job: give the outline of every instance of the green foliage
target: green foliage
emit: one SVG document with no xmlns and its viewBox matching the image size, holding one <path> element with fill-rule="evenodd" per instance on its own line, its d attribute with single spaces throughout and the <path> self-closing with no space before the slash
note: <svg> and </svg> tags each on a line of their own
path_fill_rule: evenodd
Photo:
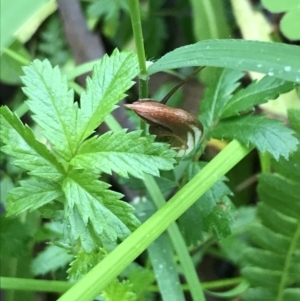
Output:
<svg viewBox="0 0 300 301">
<path fill-rule="evenodd" d="M 60 268 L 63 268 L 72 260 L 73 256 L 67 253 L 67 252 L 64 248 L 58 247 L 54 245 L 50 245 L 46 247 L 46 249 L 39 253 L 37 257 L 32 261 L 31 268 L 32 273 L 36 276 L 46 274 L 50 272 L 53 272 Z"/>
<path fill-rule="evenodd" d="M 298 0 L 279 1 L 275 0 L 262 0 L 262 5 L 267 9 L 272 12 L 277 13 L 285 13 L 280 22 L 280 28 L 283 34 L 288 38 L 292 40 L 300 40 L 300 25 L 299 20 L 300 8 L 300 4 Z"/>
<path fill-rule="evenodd" d="M 221 121 L 213 131 L 212 136 L 219 139 L 236 139 L 247 145 L 253 145 L 262 153 L 267 152 L 276 159 L 277 159 L 281 156 L 288 158 L 290 154 L 296 150 L 298 141 L 293 135 L 293 131 L 284 126 L 281 122 L 266 118 L 262 116 L 258 116 L 246 115 L 247 116 L 229 118 Z"/>
<path fill-rule="evenodd" d="M 57 65 L 62 66 L 66 63 L 70 56 L 70 54 L 67 48 L 67 44 L 63 34 L 62 23 L 58 16 L 59 15 L 54 14 L 47 20 L 45 26 L 41 32 L 39 39 L 40 39 L 37 50 L 38 50 L 38 56 L 42 58 L 42 59 L 46 58 L 50 61 L 53 66 Z"/>
<path fill-rule="evenodd" d="M 226 179 L 221 179 L 216 183 L 194 204 L 180 217 L 179 222 L 181 230 L 186 240 L 188 245 L 196 245 L 199 241 L 203 240 L 203 231 L 211 233 L 217 239 L 225 238 L 231 234 L 231 226 L 233 218 L 233 206 L 228 197 L 231 193 L 230 189 L 227 186 L 224 181 Z M 192 179 L 206 164 L 203 162 L 194 162 L 189 164 L 188 169 L 188 180 Z"/>
<path fill-rule="evenodd" d="M 259 178 L 259 182 L 258 191 L 261 202 L 258 208 L 258 215 L 262 223 L 251 227 L 249 233 L 255 246 L 246 248 L 244 253 L 245 261 L 245 265 L 241 272 L 250 284 L 252 288 L 245 293 L 245 300 L 297 300 L 300 296 L 300 292 L 298 286 L 300 279 L 300 256 L 300 205 L 299 200 L 300 190 L 299 186 L 300 176 L 300 167 L 299 163 L 300 147 L 296 152 L 289 161 L 282 159 L 274 164 L 275 168 L 275 173 L 263 173 Z M 295 112 L 300 113 L 300 110 L 293 110 L 290 114 L 292 120 L 296 116 Z M 293 172 L 287 174 L 288 169 Z"/>
<path fill-rule="evenodd" d="M 250 145 L 254 146 L 262 153 L 267 152 L 277 160 L 281 156 L 288 158 L 290 154 L 296 150 L 298 141 L 293 135 L 293 131 L 286 127 L 280 122 L 260 116 L 244 115 L 236 117 L 226 118 L 246 110 L 253 109 L 253 105 L 263 103 L 275 97 L 292 89 L 294 84 L 270 77 L 265 77 L 260 81 L 252 84 L 246 88 L 232 95 L 233 91 L 240 85 L 236 81 L 243 75 L 240 72 L 228 69 L 217 69 L 210 85 L 205 92 L 205 97 L 201 103 L 201 110 L 200 118 L 203 123 L 207 136 L 222 139 L 236 139 L 248 146 Z"/>
<path fill-rule="evenodd" d="M 203 41 L 193 44 L 180 47 L 166 54 L 158 60 L 148 67 L 148 72 L 150 75 L 167 69 L 195 66 L 210 66 L 228 68 L 239 70 L 245 70 L 254 71 L 267 74 L 285 80 L 300 83 L 300 75 L 299 77 L 300 63 L 299 59 L 300 53 L 299 46 L 287 45 L 280 43 L 272 43 L 255 41 L 235 40 L 225 39 L 227 40 L 211 40 Z"/>
<path fill-rule="evenodd" d="M 113 301 L 117 300 L 124 301 L 137 301 L 136 294 L 132 292 L 132 286 L 128 281 L 124 281 L 120 282 L 116 280 L 115 280 L 108 285 L 102 293 L 102 295 L 106 301 Z"/>
<path fill-rule="evenodd" d="M 201 103 L 200 114 L 199 118 L 201 121 L 206 131 L 209 130 L 209 127 L 213 127 L 219 120 L 223 112 L 226 105 L 231 98 L 233 93 L 240 84 L 236 82 L 245 74 L 241 72 L 230 69 L 221 69 L 219 68 L 214 70 L 213 79 L 205 90 L 205 97 Z"/>
<path fill-rule="evenodd" d="M 247 110 L 253 110 L 253 106 L 258 105 L 277 98 L 281 94 L 288 92 L 296 86 L 291 82 L 286 82 L 269 76 L 265 76 L 264 78 L 257 82 L 257 81 L 252 82 L 248 87 L 237 92 L 230 100 L 226 105 L 224 112 L 222 114 L 222 118 L 233 116 Z"/>
<path fill-rule="evenodd" d="M 92 268 L 98 263 L 107 255 L 107 251 L 102 248 L 97 249 L 99 250 L 95 250 L 89 253 L 84 252 L 80 252 L 76 255 L 74 260 L 71 262 L 70 267 L 68 270 L 69 278 L 73 280 L 77 280 L 81 278 L 88 273 L 88 271 Z"/>
<path fill-rule="evenodd" d="M 144 171 L 158 176 L 160 169 L 172 169 L 174 152 L 168 149 L 167 145 L 153 143 L 153 137 L 140 137 L 141 132 L 127 133 L 123 131 L 113 134 L 109 132 L 102 136 L 86 139 L 114 108 L 116 103 L 124 97 L 124 93 L 132 84 L 132 79 L 137 73 L 137 58 L 133 53 L 115 51 L 111 57 L 105 56 L 94 69 L 92 79 L 87 80 L 87 91 L 81 94 L 80 109 L 73 99 L 73 91 L 68 89 L 66 78 L 62 76 L 58 67 L 53 68 L 47 60 L 43 62 L 36 60 L 28 67 L 24 67 L 25 75 L 22 79 L 26 86 L 24 90 L 29 98 L 28 105 L 33 114 L 33 118 L 42 129 L 44 135 L 52 146 L 51 151 L 35 138 L 34 132 L 6 107 L 1 107 L 1 136 L 4 143 L 2 150 L 15 158 L 15 164 L 28 171 L 31 177 L 20 181 L 20 186 L 11 190 L 7 200 L 7 210 L 9 215 L 16 215 L 26 210 L 40 209 L 47 217 L 56 215 L 56 219 L 65 227 L 64 238 L 59 244 L 70 247 L 75 254 L 79 251 L 90 253 L 107 243 L 125 239 L 139 224 L 132 212 L 132 206 L 120 200 L 121 194 L 109 190 L 109 185 L 97 179 L 100 173 L 115 171 L 123 175 L 130 173 L 142 179 Z M 94 169 L 93 162 L 96 154 L 98 158 Z M 138 160 L 140 155 L 146 161 Z M 90 157 L 91 151 L 94 158 Z"/>
<path fill-rule="evenodd" d="M 28 250 L 28 246 L 30 239 L 30 233 L 27 224 L 21 223 L 18 219 L 8 218 L 3 217 L 5 216 L 0 216 L 0 226 L 1 230 L 0 237 L 0 246 L 1 244 L 0 252 L 0 256 L 8 256 L 6 257 L 12 256 L 17 257 L 24 254 Z M 6 239 L 9 237 L 11 239 Z"/>
</svg>

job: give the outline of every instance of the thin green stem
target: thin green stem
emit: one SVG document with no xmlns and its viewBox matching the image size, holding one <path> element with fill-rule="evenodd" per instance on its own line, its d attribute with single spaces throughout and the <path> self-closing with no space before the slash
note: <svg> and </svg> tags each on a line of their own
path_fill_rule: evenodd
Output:
<svg viewBox="0 0 300 301">
<path fill-rule="evenodd" d="M 160 235 L 214 184 L 249 153 L 252 149 L 241 145 L 238 141 L 234 140 L 225 148 L 211 161 L 188 183 L 173 197 L 161 208 L 134 232 L 77 283 L 72 288 L 59 298 L 59 301 L 80 301 L 91 300 L 98 294 L 130 264 L 135 259 Z"/>
<path fill-rule="evenodd" d="M 72 287 L 75 283 L 68 282 L 64 281 L 46 280 L 34 279 L 29 279 L 9 277 L 0 277 L 0 288 L 3 290 L 16 290 L 27 291 L 44 292 L 63 293 Z M 244 278 L 238 277 L 236 278 L 228 279 L 224 279 L 216 281 L 202 282 L 202 289 L 217 289 L 238 284 L 242 282 Z M 147 288 L 149 292 L 158 292 L 159 290 L 157 286 L 153 285 Z M 189 286 L 183 283 L 182 288 L 185 291 L 189 291 Z"/>
<path fill-rule="evenodd" d="M 178 256 L 186 278 L 192 297 L 194 301 L 205 301 L 205 297 L 203 292 L 202 287 L 197 274 L 192 260 L 187 247 L 179 229 L 175 222 L 168 227 L 167 231 L 172 242 L 174 248 Z M 159 188 L 153 177 L 149 175 L 145 174 L 144 177 L 144 183 L 149 193 L 157 208 L 161 208 L 166 203 L 164 197 Z"/>
<path fill-rule="evenodd" d="M 265 154 L 259 153 L 259 157 L 260 161 L 261 169 L 262 172 L 271 172 L 271 158 L 269 153 L 263 153 Z"/>
<path fill-rule="evenodd" d="M 23 65 L 28 65 L 30 62 L 31 61 L 26 58 L 25 58 L 16 52 L 8 48 L 5 48 L 3 52 L 12 58 L 16 61 L 22 64 Z"/>
<path fill-rule="evenodd" d="M 57 292 L 62 293 L 66 291 L 72 287 L 75 284 L 64 281 L 42 280 L 30 279 L 26 279 L 7 277 L 0 277 L 1 289 L 10 290 L 36 291 L 37 292 Z"/>
<path fill-rule="evenodd" d="M 143 36 L 141 22 L 139 2 L 138 0 L 128 0 L 129 3 L 131 20 L 133 32 L 137 53 L 140 71 L 140 98 L 147 98 L 148 96 L 148 79 L 145 52 L 143 40 Z"/>
</svg>

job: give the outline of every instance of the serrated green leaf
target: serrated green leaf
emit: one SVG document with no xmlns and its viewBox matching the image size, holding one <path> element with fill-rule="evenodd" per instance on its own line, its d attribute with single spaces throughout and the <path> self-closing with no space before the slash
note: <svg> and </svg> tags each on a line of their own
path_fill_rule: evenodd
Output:
<svg viewBox="0 0 300 301">
<path fill-rule="evenodd" d="M 276 99 L 279 95 L 288 92 L 294 88 L 295 84 L 291 82 L 286 82 L 280 79 L 274 78 L 269 76 L 265 76 L 264 78 L 257 82 L 251 83 L 248 87 L 237 92 L 229 101 L 226 105 L 225 109 L 222 115 L 222 118 L 228 117 L 236 115 L 240 112 L 247 110 L 252 109 L 254 105 L 262 104 L 272 99 Z"/>
<path fill-rule="evenodd" d="M 247 290 L 245 294 L 243 294 L 243 297 L 245 301 L 254 301 L 261 300 L 268 301 L 272 301 L 276 300 L 276 293 L 273 291 L 272 290 L 261 287 L 257 287 L 255 288 L 251 288 Z"/>
<path fill-rule="evenodd" d="M 231 97 L 234 90 L 238 87 L 240 83 L 236 83 L 244 74 L 238 71 L 230 69 L 219 69 L 221 68 L 215 69 L 212 82 L 209 85 L 205 90 L 205 96 L 200 105 L 200 119 L 205 129 L 207 129 L 213 126 L 216 121 L 220 118 L 227 103 Z"/>
<path fill-rule="evenodd" d="M 62 66 L 67 62 L 70 55 L 65 38 L 63 31 L 62 21 L 58 14 L 53 14 L 46 20 L 45 24 L 42 29 L 39 37 L 39 42 L 37 45 L 38 57 L 42 56 L 43 58 L 47 58 L 51 63 L 54 66 L 58 65 Z"/>
<path fill-rule="evenodd" d="M 98 180 L 96 175 L 78 170 L 73 170 L 68 175 L 63 184 L 63 190 L 65 194 L 67 202 L 65 209 L 65 214 L 66 218 L 69 222 L 71 227 L 70 231 L 74 241 L 79 239 L 83 245 L 89 238 L 90 242 L 96 235 L 101 240 L 114 242 L 118 239 L 124 240 L 140 223 L 132 213 L 133 209 L 129 204 L 119 200 L 121 194 L 108 190 L 109 185 Z M 90 247 L 92 243 L 88 242 L 88 245 L 84 246 L 87 252 L 91 252 Z"/>
<path fill-rule="evenodd" d="M 80 142 L 92 134 L 95 128 L 105 119 L 106 115 L 112 111 L 115 107 L 115 104 L 125 97 L 124 92 L 130 88 L 133 84 L 132 80 L 138 73 L 138 63 L 136 54 L 129 52 L 120 52 L 116 49 L 110 57 L 106 55 L 94 66 L 93 71 L 92 79 L 87 78 L 87 85 L 86 92 L 82 93 L 81 98 L 81 110 L 77 122 L 77 126 L 79 141 Z"/>
<path fill-rule="evenodd" d="M 43 130 L 43 134 L 49 141 L 60 156 L 67 161 L 71 159 L 77 147 L 78 137 L 76 127 L 76 123 L 78 116 L 78 108 L 77 103 L 74 103 L 74 93 L 72 90 L 68 91 L 68 87 L 66 77 L 62 76 L 58 67 L 53 68 L 47 59 L 42 62 L 38 60 L 34 60 L 28 67 L 24 67 L 25 76 L 21 78 L 26 87 L 23 90 L 29 99 L 27 103 L 31 111 L 34 113 L 33 118 Z"/>
<path fill-rule="evenodd" d="M 261 200 L 266 204 L 280 212 L 286 215 L 294 218 L 300 220 L 300 198 L 299 200 L 300 192 L 300 187 L 299 182 L 294 182 L 287 179 L 281 176 L 274 174 L 262 174 L 259 178 L 259 182 L 258 191 L 260 195 Z"/>
<path fill-rule="evenodd" d="M 64 174 L 64 170 L 53 154 L 49 151 L 45 145 L 37 141 L 31 129 L 27 125 L 23 125 L 19 118 L 6 107 L 0 107 L 1 121 L 0 132 L 2 140 L 6 145 L 0 150 L 17 159 L 13 162 L 18 166 L 28 171 L 33 175 L 57 181 L 61 179 L 62 175 Z"/>
<path fill-rule="evenodd" d="M 277 233 L 266 227 L 262 225 L 254 225 L 250 227 L 249 232 L 248 232 L 252 240 L 255 244 L 256 246 L 269 251 L 278 253 L 279 254 L 286 254 L 287 251 L 291 242 L 290 243 L 290 238 L 281 234 Z"/>
<path fill-rule="evenodd" d="M 225 178 L 214 184 L 204 195 L 181 216 L 179 220 L 180 228 L 183 233 L 188 244 L 196 245 L 198 241 L 202 239 L 202 232 L 206 231 L 211 233 L 218 239 L 226 237 L 231 234 L 231 226 L 233 219 L 232 212 L 233 214 L 233 207 L 227 195 L 231 194 L 230 190 L 224 182 Z M 204 162 L 197 162 L 189 164 L 188 168 L 188 179 L 192 179 L 205 165 Z"/>
<path fill-rule="evenodd" d="M 61 186 L 57 183 L 46 179 L 31 177 L 30 178 L 19 182 L 21 186 L 15 188 L 11 190 L 7 200 L 7 216 L 16 215 L 26 210 L 32 211 L 62 196 Z"/>
<path fill-rule="evenodd" d="M 155 278 L 152 270 L 145 268 L 141 267 L 134 262 L 125 270 L 129 270 L 128 275 L 128 279 L 132 285 L 132 290 L 139 296 L 147 292 L 150 285 L 154 282 Z"/>
<path fill-rule="evenodd" d="M 268 119 L 262 116 L 256 116 L 248 115 L 246 116 L 229 118 L 221 121 L 213 131 L 212 136 L 219 139 L 236 139 L 247 146 L 252 145 L 254 146 L 262 153 L 268 152 L 273 157 L 278 160 L 280 156 L 286 158 L 297 149 L 298 140 L 293 135 L 293 131 L 286 127 L 279 121 Z"/>
<path fill-rule="evenodd" d="M 72 260 L 73 256 L 67 253 L 66 249 L 58 247 L 54 245 L 51 245 L 46 247 L 46 249 L 39 253 L 37 257 L 34 258 L 31 264 L 31 270 L 33 274 L 33 275 L 37 276 L 38 275 L 45 275 L 46 273 L 53 272 L 60 268 L 64 267 Z"/>
<path fill-rule="evenodd" d="M 274 208 L 262 202 L 260 202 L 258 206 L 258 213 L 260 217 L 263 221 L 264 225 L 275 232 L 286 236 L 288 237 L 292 236 L 295 232 L 297 227 L 297 221 L 285 215 L 278 211 Z"/>
<path fill-rule="evenodd" d="M 300 180 L 300 147 L 298 147 L 298 149 L 290 156 L 288 160 L 284 159 L 283 158 L 278 161 L 276 161 L 272 162 L 272 167 L 273 165 L 275 171 L 280 174 L 289 179 L 299 184 Z"/>
<path fill-rule="evenodd" d="M 67 272 L 71 280 L 77 280 L 81 278 L 86 275 L 89 271 L 101 261 L 107 254 L 106 250 L 102 248 L 98 248 L 100 249 L 93 251 L 90 253 L 83 252 L 79 252 L 75 257 L 75 259 L 71 262 L 70 267 Z"/>
<path fill-rule="evenodd" d="M 192 66 L 211 66 L 236 69 L 237 70 L 246 70 L 269 74 L 271 76 L 285 80 L 300 83 L 300 48 L 295 45 L 288 45 L 280 43 L 224 39 L 225 40 L 211 40 L 201 41 L 197 43 L 180 47 L 168 53 L 147 68 L 150 75 L 164 70 Z"/>
<path fill-rule="evenodd" d="M 174 163 L 176 162 L 174 158 L 175 152 L 170 150 L 168 144 L 154 143 L 154 136 L 141 137 L 141 131 L 137 131 L 126 133 L 126 129 L 115 133 L 108 132 L 99 137 L 94 137 L 83 143 L 78 152 L 71 162 L 72 165 L 78 168 L 86 168 L 94 171 L 98 173 L 104 172 L 109 174 L 113 171 L 117 173 L 122 177 L 126 177 L 130 174 L 138 178 L 143 178 L 143 173 L 147 173 L 155 176 L 159 176 L 159 169 L 168 170 L 172 169 Z"/>
<path fill-rule="evenodd" d="M 116 280 L 114 280 L 106 287 L 102 293 L 102 297 L 103 296 L 105 301 L 117 301 L 115 300 L 122 301 L 137 301 L 136 294 L 132 292 L 132 286 L 129 282 L 124 280 L 125 281 L 120 282 Z"/>
</svg>

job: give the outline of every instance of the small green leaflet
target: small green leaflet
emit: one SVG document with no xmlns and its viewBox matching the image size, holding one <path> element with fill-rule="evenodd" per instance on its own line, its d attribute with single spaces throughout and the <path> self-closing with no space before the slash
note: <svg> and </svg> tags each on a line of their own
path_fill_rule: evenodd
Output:
<svg viewBox="0 0 300 301">
<path fill-rule="evenodd" d="M 103 296 L 105 301 L 117 301 L 115 300 L 122 301 L 137 301 L 136 294 L 132 292 L 132 284 L 128 281 L 124 280 L 121 282 L 117 281 L 119 280 L 114 280 L 105 288 L 101 295 Z"/>
<path fill-rule="evenodd" d="M 221 116 L 223 112 L 224 108 L 235 90 L 240 84 L 238 81 L 244 75 L 242 72 L 231 69 L 226 69 L 216 68 L 213 77 L 212 75 L 212 80 L 209 85 L 205 90 L 205 95 L 204 99 L 200 102 L 200 119 L 205 129 L 213 127 L 214 123 L 218 121 Z"/>
<path fill-rule="evenodd" d="M 110 57 L 106 55 L 102 58 L 100 62 L 94 66 L 93 71 L 92 79 L 87 78 L 87 85 L 86 92 L 82 93 L 81 98 L 81 107 L 77 122 L 77 127 L 79 142 L 82 141 L 93 133 L 94 129 L 102 123 L 105 118 L 115 107 L 116 103 L 126 96 L 123 92 L 130 88 L 135 83 L 131 80 L 138 74 L 138 63 L 136 54 L 129 52 L 120 52 L 116 49 Z"/>
<path fill-rule="evenodd" d="M 206 231 L 211 233 L 218 239 L 224 238 L 231 234 L 231 226 L 233 219 L 233 206 L 228 197 L 231 193 L 230 189 L 228 187 L 224 182 L 225 178 L 217 182 L 194 204 L 181 216 L 179 220 L 180 228 L 183 233 L 188 244 L 197 245 L 198 242 L 202 240 L 202 232 Z M 205 166 L 205 162 L 192 162 L 188 167 L 188 178 L 191 179 Z"/>
<path fill-rule="evenodd" d="M 43 134 L 49 141 L 60 156 L 65 160 L 69 160 L 75 152 L 78 140 L 77 138 L 76 123 L 78 112 L 78 108 L 76 103 L 74 103 L 74 94 L 73 90 L 68 91 L 68 87 L 66 77 L 61 75 L 60 69 L 57 67 L 53 68 L 47 59 L 42 62 L 38 60 L 34 60 L 28 67 L 24 67 L 25 76 L 21 78 L 26 87 L 22 89 L 29 99 L 27 103 L 30 109 L 34 114 L 32 117 L 43 130 Z"/>
<path fill-rule="evenodd" d="M 84 143 L 82 145 L 78 151 L 78 154 L 72 159 L 71 164 L 76 167 L 84 168 L 88 168 L 97 173 L 105 172 L 110 174 L 113 171 L 117 173 L 122 177 L 126 177 L 130 174 L 138 178 L 143 178 L 143 173 L 147 173 L 155 176 L 159 176 L 159 169 L 169 170 L 173 168 L 173 164 L 176 162 L 174 158 L 175 152 L 169 149 L 168 144 L 154 143 L 154 136 L 141 137 L 142 131 L 137 131 L 126 133 L 126 130 L 114 133 L 108 132 L 99 137 L 93 137 Z"/>
<path fill-rule="evenodd" d="M 285 178 L 277 174 L 262 174 L 259 178 L 259 186 L 258 190 L 261 200 L 266 204 L 275 209 L 283 214 L 294 218 L 298 220 L 300 219 L 300 203 L 299 199 L 300 193 L 300 188 L 299 181 L 295 182 Z"/>
<path fill-rule="evenodd" d="M 49 141 L 60 156 L 65 160 L 69 161 L 73 156 L 77 149 L 79 143 L 92 134 L 95 128 L 101 124 L 107 114 L 111 112 L 114 108 L 116 103 L 126 95 L 123 93 L 133 85 L 132 78 L 136 76 L 138 72 L 136 54 L 128 52 L 120 52 L 116 50 L 109 58 L 106 54 L 99 63 L 94 66 L 92 79 L 87 79 L 87 90 L 81 96 L 81 109 L 74 102 L 74 94 L 72 90 L 68 91 L 66 76 L 62 76 L 58 67 L 52 68 L 48 60 L 42 61 L 35 60 L 29 67 L 24 68 L 25 75 L 22 79 L 25 85 L 24 91 L 29 98 L 28 105 L 30 109 L 34 114 L 33 118 L 41 127 L 45 136 Z"/>
<path fill-rule="evenodd" d="M 100 248 L 96 250 L 89 253 L 84 252 L 80 252 L 76 255 L 74 260 L 70 263 L 70 267 L 67 272 L 69 274 L 69 278 L 72 280 L 78 280 L 84 276 L 90 271 L 92 267 L 96 266 L 107 254 L 107 253 L 104 248 Z"/>
<path fill-rule="evenodd" d="M 222 114 L 222 118 L 230 117 L 231 116 L 236 115 L 240 112 L 251 109 L 252 110 L 254 105 L 262 104 L 270 100 L 275 99 L 281 94 L 288 92 L 294 88 L 295 84 L 291 82 L 286 82 L 280 79 L 268 76 L 266 76 L 258 82 L 252 82 L 247 88 L 240 90 L 230 99 L 225 108 Z"/>
<path fill-rule="evenodd" d="M 234 117 L 225 119 L 220 122 L 212 132 L 212 137 L 219 139 L 236 139 L 247 146 L 251 145 L 255 146 L 261 153 L 269 152 L 268 153 L 277 160 L 282 156 L 286 158 L 297 149 L 298 140 L 293 135 L 293 131 L 285 126 L 279 121 L 268 119 L 263 116 L 256 116 L 246 115 L 248 116 Z"/>
<path fill-rule="evenodd" d="M 68 177 L 64 180 L 63 189 L 67 203 L 65 209 L 65 217 L 71 227 L 71 238 L 75 241 L 79 238 L 84 246 L 89 237 L 93 240 L 94 234 L 101 239 L 108 240 L 113 242 L 119 239 L 123 240 L 140 224 L 132 212 L 133 208 L 127 203 L 120 201 L 121 194 L 108 190 L 109 185 L 101 181 L 97 180 L 98 176 L 81 170 L 74 170 L 68 173 Z M 90 252 L 90 244 L 86 246 L 86 252 Z M 72 215 L 75 211 L 75 216 Z"/>
<path fill-rule="evenodd" d="M 14 164 L 28 171 L 33 175 L 48 179 L 57 180 L 61 179 L 64 173 L 64 170 L 62 166 L 51 152 L 47 148 L 45 145 L 37 141 L 31 129 L 26 125 L 24 126 L 18 117 L 14 114 L 5 106 L 0 108 L 0 134 L 2 140 L 6 145 L 1 148 L 2 151 L 15 158 Z"/>
<path fill-rule="evenodd" d="M 69 264 L 73 257 L 71 254 L 68 254 L 66 249 L 52 245 L 48 245 L 45 249 L 38 254 L 38 256 L 33 259 L 31 266 L 31 271 L 35 276 L 40 275 L 44 275 L 50 272 L 53 272 L 59 269 L 64 267 L 68 264 Z"/>
<path fill-rule="evenodd" d="M 16 215 L 21 213 L 26 210 L 32 211 L 62 196 L 61 186 L 56 182 L 54 182 L 46 179 L 31 177 L 18 183 L 22 186 L 12 189 L 7 199 L 8 206 L 7 207 L 7 215 Z"/>
</svg>

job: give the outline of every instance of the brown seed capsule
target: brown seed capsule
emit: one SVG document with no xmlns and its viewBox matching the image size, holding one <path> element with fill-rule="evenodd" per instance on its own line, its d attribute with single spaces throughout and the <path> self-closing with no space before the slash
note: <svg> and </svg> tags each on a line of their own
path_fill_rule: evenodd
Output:
<svg viewBox="0 0 300 301">
<path fill-rule="evenodd" d="M 190 113 L 182 109 L 169 107 L 152 99 L 142 99 L 134 103 L 125 105 L 127 108 L 131 109 L 142 119 L 149 124 L 149 133 L 157 136 L 157 141 L 170 143 L 172 148 L 178 151 L 177 156 L 180 157 L 189 153 L 192 151 L 202 135 L 202 125 L 196 117 Z"/>
</svg>

